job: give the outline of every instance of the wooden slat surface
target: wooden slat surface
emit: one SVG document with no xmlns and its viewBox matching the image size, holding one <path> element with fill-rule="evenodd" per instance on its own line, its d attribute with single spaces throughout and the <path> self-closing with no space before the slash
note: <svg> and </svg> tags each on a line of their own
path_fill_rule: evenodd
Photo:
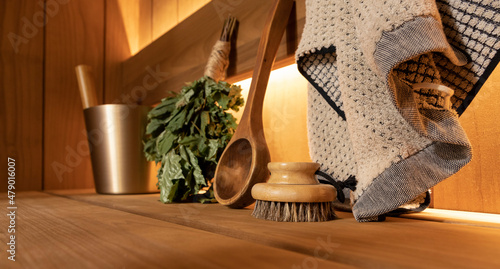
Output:
<svg viewBox="0 0 500 269">
<path fill-rule="evenodd" d="M 194 13 L 200 8 L 209 3 L 212 0 L 177 0 L 178 12 L 178 21 L 180 21 L 184 20 Z M 227 4 L 231 5 L 230 1 L 226 1 L 226 5 Z M 232 1 L 235 2 L 237 1 Z"/>
<path fill-rule="evenodd" d="M 264 20 L 274 1 L 262 0 L 242 0 L 240 1 L 212 1 L 203 7 L 125 62 L 123 64 L 123 93 L 133 95 L 138 92 L 140 87 L 145 87 L 145 80 L 151 79 L 151 70 L 155 71 L 161 82 L 156 88 L 147 91 L 146 96 L 140 95 L 135 101 L 145 104 L 155 104 L 168 95 L 170 91 L 179 91 L 185 84 L 201 77 L 212 47 L 220 35 L 224 19 L 230 14 L 236 17 L 240 22 L 237 35 L 237 41 L 231 57 L 231 64 L 228 70 L 228 81 L 234 81 L 248 76 L 254 65 L 256 52 L 264 24 Z M 281 43 L 277 56 L 278 61 L 282 60 L 288 63 L 293 62 L 293 57 L 304 22 L 305 10 L 303 1 L 297 1 L 296 14 L 288 27 L 287 32 Z"/>
<path fill-rule="evenodd" d="M 74 66 L 81 64 L 87 64 L 93 68 L 96 84 L 98 100 L 101 104 L 103 100 L 104 18 L 104 0 L 89 1 L 83 0 L 72 0 L 63 5 L 60 5 L 57 14 L 50 18 L 46 26 L 45 59 L 44 152 L 44 189 L 79 188 L 87 188 L 93 186 L 92 174 L 82 105 L 79 94 Z"/>
<path fill-rule="evenodd" d="M 44 28 L 40 27 L 43 23 L 43 5 L 39 5 L 38 1 L 23 1 L 9 0 L 0 2 L 0 34 L 1 38 L 0 45 L 0 160 L 0 167 L 1 171 L 7 171 L 7 157 L 16 159 L 17 165 L 16 169 L 17 175 L 16 189 L 21 190 L 42 190 L 42 164 L 43 80 L 43 42 Z M 7 191 L 7 177 L 0 181 L 0 191 Z M 33 22 L 34 17 L 38 20 Z"/>
<path fill-rule="evenodd" d="M 178 0 L 152 0 L 152 30 L 153 40 L 154 40 L 161 36 L 166 32 L 175 26 L 179 22 L 178 15 Z"/>
<path fill-rule="evenodd" d="M 250 242 L 142 216 L 42 193 L 33 192 L 17 194 L 16 203 L 18 210 L 16 233 L 16 262 L 7 259 L 5 250 L 1 253 L 0 268 L 291 268 L 295 265 L 300 265 L 310 257 L 306 255 Z M 320 268 L 349 268 L 340 264 L 315 258 L 314 263 Z M 0 227 L 8 227 L 8 220 L 3 216 L 0 220 Z M 7 204 L 6 195 L 2 193 L 0 204 Z M 0 242 L 5 246 L 7 242 L 6 237 L 2 236 Z"/>
<path fill-rule="evenodd" d="M 492 227 L 481 227 L 398 218 L 388 218 L 384 223 L 357 223 L 350 213 L 337 212 L 341 219 L 320 223 L 281 223 L 259 220 L 251 217 L 249 209 L 237 210 L 230 209 L 217 204 L 206 205 L 194 204 L 160 204 L 158 195 L 133 195 L 113 196 L 97 195 L 91 192 L 71 191 L 60 191 L 54 193 L 76 200 L 133 213 L 151 218 L 187 226 L 244 240 L 314 256 L 321 256 L 328 260 L 358 267 L 371 268 L 425 268 L 429 267 L 444 268 L 498 268 L 500 264 L 500 229 Z"/>
<path fill-rule="evenodd" d="M 153 36 L 152 41 L 158 38 L 177 25 L 179 22 L 184 20 L 194 13 L 199 9 L 211 1 L 209 0 L 152 0 L 152 32 Z"/>
<path fill-rule="evenodd" d="M 135 53 L 147 45 L 152 41 L 152 29 L 151 14 L 152 6 L 151 1 L 135 0 L 106 0 L 106 5 L 105 10 L 106 14 L 105 27 L 105 64 L 104 75 L 105 79 L 104 90 L 104 97 L 105 103 L 127 103 L 127 96 L 122 93 L 122 69 L 121 64 Z"/>
<path fill-rule="evenodd" d="M 434 188 L 434 207 L 437 208 L 480 212 L 493 213 L 500 213 L 500 125 L 498 122 L 500 115 L 500 108 L 499 104 L 500 96 L 500 66 L 497 66 L 475 98 L 468 108 L 460 118 L 460 122 L 465 130 L 471 142 L 473 149 L 473 158 L 471 162 L 460 171 Z"/>
</svg>

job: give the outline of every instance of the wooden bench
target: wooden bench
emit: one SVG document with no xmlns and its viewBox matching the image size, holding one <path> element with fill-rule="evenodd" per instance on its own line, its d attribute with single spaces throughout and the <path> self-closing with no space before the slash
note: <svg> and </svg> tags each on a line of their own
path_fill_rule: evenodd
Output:
<svg viewBox="0 0 500 269">
<path fill-rule="evenodd" d="M 485 218 L 481 221 L 476 212 L 471 221 L 466 219 L 468 213 L 449 216 L 450 211 L 436 210 L 426 213 L 407 215 L 398 218 L 390 217 L 383 223 L 357 223 L 351 213 L 337 212 L 339 219 L 318 223 L 283 223 L 260 220 L 252 217 L 250 208 L 235 210 L 216 204 L 162 204 L 159 200 L 159 194 L 137 195 L 98 195 L 92 190 L 62 190 L 49 192 L 20 192 L 16 198 L 17 213 L 16 224 L 16 262 L 8 261 L 4 253 L 0 262 L 0 268 L 81 268 L 317 268 L 500 268 L 500 217 L 492 214 L 478 214 Z M 0 227 L 5 234 L 8 224 L 8 218 L 0 218 Z M 0 204 L 7 205 L 7 194 L 0 196 Z M 7 238 L 3 235 L 2 240 L 5 246 Z"/>
</svg>

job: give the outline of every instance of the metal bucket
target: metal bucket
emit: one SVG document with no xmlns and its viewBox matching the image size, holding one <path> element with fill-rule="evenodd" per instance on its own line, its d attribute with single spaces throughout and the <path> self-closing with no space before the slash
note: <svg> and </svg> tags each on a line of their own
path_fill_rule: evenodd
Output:
<svg viewBox="0 0 500 269">
<path fill-rule="evenodd" d="M 144 155 L 142 140 L 147 123 L 147 113 L 152 108 L 145 106 L 132 106 L 120 104 L 109 104 L 90 107 L 84 110 L 84 115 L 91 155 L 91 159 L 96 191 L 102 194 L 121 194 L 144 193 L 158 192 L 156 185 L 156 179 L 154 175 L 154 163 L 147 161 Z"/>
</svg>

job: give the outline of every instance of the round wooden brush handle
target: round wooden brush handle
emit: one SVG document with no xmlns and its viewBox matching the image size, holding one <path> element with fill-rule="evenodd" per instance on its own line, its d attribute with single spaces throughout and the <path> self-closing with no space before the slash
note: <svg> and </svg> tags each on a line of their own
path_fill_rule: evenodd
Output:
<svg viewBox="0 0 500 269">
<path fill-rule="evenodd" d="M 260 183 L 255 185 L 252 189 L 252 195 L 254 199 L 265 201 L 288 202 L 313 203 L 328 202 L 336 199 L 336 190 L 332 185 L 320 184 L 314 176 L 315 171 L 319 168 L 319 164 L 302 162 L 292 163 L 284 163 L 272 162 L 267 165 L 272 175 L 267 183 Z"/>
<path fill-rule="evenodd" d="M 319 184 L 318 180 L 314 176 L 315 172 L 319 169 L 320 165 L 318 163 L 304 162 L 271 162 L 267 164 L 270 172 L 271 170 L 271 175 L 267 183 L 280 184 Z"/>
<path fill-rule="evenodd" d="M 308 203 L 315 203 L 330 202 L 336 200 L 336 189 L 331 185 L 322 184 L 312 185 L 281 184 L 263 183 L 257 183 L 252 189 L 252 195 L 254 199 L 264 201 L 285 202 Z"/>
<path fill-rule="evenodd" d="M 83 108 L 84 109 L 94 106 L 97 106 L 98 104 L 96 92 L 95 82 L 91 66 L 85 65 L 79 65 L 75 67 L 75 69 L 77 78 L 81 97 Z"/>
</svg>

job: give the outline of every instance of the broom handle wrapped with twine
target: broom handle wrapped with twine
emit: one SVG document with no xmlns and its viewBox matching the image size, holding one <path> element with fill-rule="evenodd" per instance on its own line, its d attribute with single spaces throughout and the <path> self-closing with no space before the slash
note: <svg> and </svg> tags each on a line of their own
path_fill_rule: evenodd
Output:
<svg viewBox="0 0 500 269">
<path fill-rule="evenodd" d="M 217 81 L 226 79 L 226 72 L 229 65 L 229 57 L 231 45 L 231 40 L 236 24 L 236 19 L 230 15 L 225 21 L 223 29 L 221 35 L 219 39 L 213 47 L 206 66 L 205 69 L 204 75 L 210 77 Z"/>
</svg>

